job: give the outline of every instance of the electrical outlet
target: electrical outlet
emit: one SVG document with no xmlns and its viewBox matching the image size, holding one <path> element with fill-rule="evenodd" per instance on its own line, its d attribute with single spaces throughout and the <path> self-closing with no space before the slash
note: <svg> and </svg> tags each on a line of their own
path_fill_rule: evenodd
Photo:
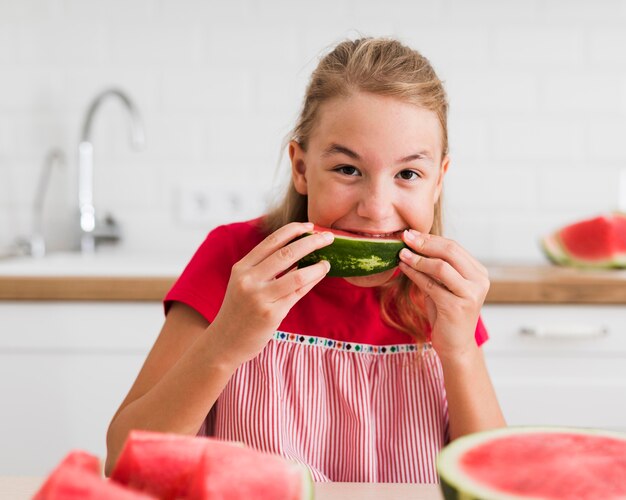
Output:
<svg viewBox="0 0 626 500">
<path fill-rule="evenodd" d="M 185 225 L 209 225 L 236 221 L 256 217 L 263 214 L 266 209 L 266 195 L 262 192 L 242 189 L 238 187 L 220 186 L 185 185 L 178 188 L 178 218 Z"/>
</svg>

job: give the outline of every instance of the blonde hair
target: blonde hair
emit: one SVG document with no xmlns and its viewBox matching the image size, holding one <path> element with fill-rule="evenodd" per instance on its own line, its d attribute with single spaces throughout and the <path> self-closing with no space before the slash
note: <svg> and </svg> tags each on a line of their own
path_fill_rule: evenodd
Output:
<svg viewBox="0 0 626 500">
<path fill-rule="evenodd" d="M 447 97 L 442 84 L 428 60 L 419 53 L 396 40 L 383 38 L 363 38 L 341 42 L 321 60 L 312 75 L 306 91 L 302 110 L 296 125 L 290 134 L 289 140 L 296 140 L 305 152 L 310 137 L 319 115 L 320 106 L 325 102 L 336 97 L 347 97 L 359 91 L 394 97 L 434 112 L 440 121 L 442 133 L 442 149 L 444 156 L 448 151 L 447 116 L 448 106 Z M 417 288 L 405 275 L 401 275 L 380 287 L 381 318 L 389 325 L 409 334 L 419 343 L 428 340 L 427 323 L 424 312 L 423 298 Z M 280 203 L 268 213 L 264 220 L 265 230 L 271 232 L 292 221 L 307 221 L 307 196 L 299 194 L 291 181 L 286 194 Z M 442 234 L 441 195 L 434 208 L 434 219 L 431 234 Z"/>
</svg>

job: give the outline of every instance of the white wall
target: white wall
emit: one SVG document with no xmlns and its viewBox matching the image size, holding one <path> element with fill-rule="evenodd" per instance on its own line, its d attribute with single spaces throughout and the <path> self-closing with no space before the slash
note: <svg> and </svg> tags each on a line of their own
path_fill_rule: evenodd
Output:
<svg viewBox="0 0 626 500">
<path fill-rule="evenodd" d="M 0 0 L 0 246 L 29 231 L 30 207 L 43 158 L 51 147 L 61 147 L 69 157 L 68 166 L 55 172 L 46 203 L 47 236 L 54 248 L 69 246 L 75 204 L 76 150 L 84 111 L 97 92 L 110 85 L 122 86 L 136 101 L 145 120 L 148 148 L 142 153 L 129 152 L 127 122 L 120 106 L 112 102 L 103 107 L 95 122 L 96 174 L 96 208 L 113 212 L 124 224 L 126 248 L 143 251 L 153 248 L 191 254 L 209 228 L 225 219 L 253 214 L 256 202 L 239 214 L 215 216 L 200 223 L 181 222 L 179 190 L 197 186 L 245 192 L 268 192 L 274 180 L 281 142 L 295 120 L 308 76 L 323 49 L 347 35 L 394 35 L 427 55 L 447 85 L 451 103 L 450 128 L 453 164 L 447 180 L 446 209 L 448 235 L 455 237 L 484 261 L 541 261 L 537 238 L 557 226 L 616 207 L 618 174 L 626 161 L 626 35 L 626 4 L 623 0 L 431 1 L 318 0 L 311 2 L 244 0 L 215 2 L 201 0 Z"/>
</svg>

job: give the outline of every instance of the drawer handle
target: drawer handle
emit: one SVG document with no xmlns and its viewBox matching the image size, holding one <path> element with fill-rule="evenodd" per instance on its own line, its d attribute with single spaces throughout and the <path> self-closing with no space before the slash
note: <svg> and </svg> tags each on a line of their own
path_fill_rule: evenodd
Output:
<svg viewBox="0 0 626 500">
<path fill-rule="evenodd" d="M 520 335 L 538 338 L 571 339 L 589 339 L 607 336 L 610 330 L 604 326 L 556 325 L 549 325 L 547 326 L 523 327 L 518 331 Z"/>
</svg>

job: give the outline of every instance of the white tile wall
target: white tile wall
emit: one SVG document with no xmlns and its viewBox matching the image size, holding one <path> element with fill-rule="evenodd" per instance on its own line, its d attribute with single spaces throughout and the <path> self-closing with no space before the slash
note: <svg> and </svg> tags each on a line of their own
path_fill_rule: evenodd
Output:
<svg viewBox="0 0 626 500">
<path fill-rule="evenodd" d="M 191 254 L 204 235 L 220 218 L 198 225 L 182 224 L 178 212 L 180 188 L 191 185 L 215 186 L 247 192 L 257 189 L 269 192 L 276 183 L 281 143 L 296 118 L 306 81 L 321 52 L 348 35 L 393 35 L 425 53 L 445 81 L 451 102 L 450 127 L 452 162 L 445 198 L 446 232 L 485 261 L 540 261 L 539 236 L 573 220 L 615 208 L 619 173 L 626 165 L 626 1 L 589 2 L 585 0 L 435 0 L 431 1 L 319 0 L 315 2 L 245 0 L 225 1 L 179 0 L 0 0 L 0 247 L 29 232 L 32 200 L 43 159 L 50 147 L 61 147 L 68 155 L 68 166 L 55 172 L 46 201 L 47 236 L 53 249 L 70 245 L 75 207 L 76 149 L 85 109 L 97 92 L 112 85 L 121 86 L 135 99 L 145 121 L 148 144 L 143 153 L 129 151 L 128 126 L 122 107 L 112 101 L 102 108 L 93 127 L 96 152 L 96 208 L 114 213 L 124 226 L 126 248 L 143 251 L 162 250 Z M 286 174 L 285 157 L 278 171 Z"/>
</svg>

